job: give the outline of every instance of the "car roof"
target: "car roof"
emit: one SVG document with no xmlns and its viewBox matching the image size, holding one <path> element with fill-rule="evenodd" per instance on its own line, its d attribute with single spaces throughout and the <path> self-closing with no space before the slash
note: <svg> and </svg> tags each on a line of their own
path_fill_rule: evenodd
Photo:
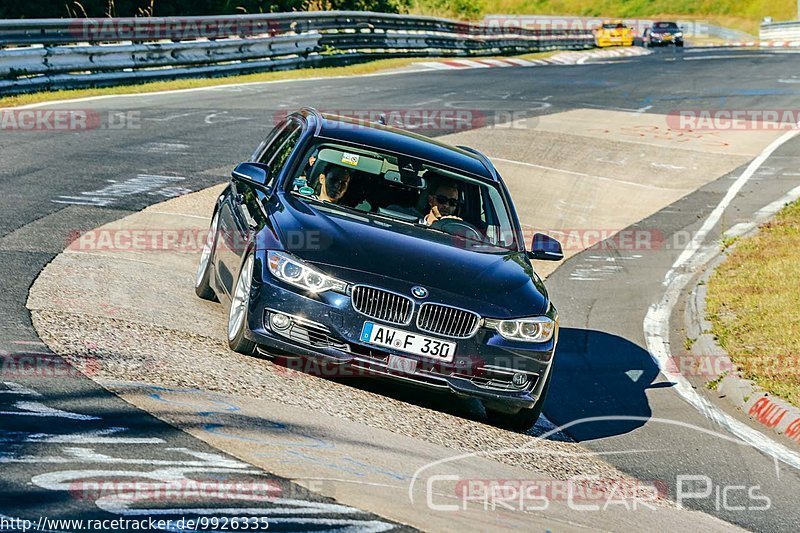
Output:
<svg viewBox="0 0 800 533">
<path fill-rule="evenodd" d="M 315 136 L 405 155 L 468 174 L 485 180 L 498 181 L 498 174 L 488 158 L 476 150 L 465 147 L 454 147 L 424 136 L 408 131 L 372 122 L 329 114 L 321 113 L 311 108 L 305 108 L 299 113 L 316 121 Z"/>
</svg>

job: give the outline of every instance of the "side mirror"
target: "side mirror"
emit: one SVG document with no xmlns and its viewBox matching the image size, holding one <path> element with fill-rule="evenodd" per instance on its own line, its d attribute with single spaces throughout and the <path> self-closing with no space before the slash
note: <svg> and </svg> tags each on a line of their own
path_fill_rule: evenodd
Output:
<svg viewBox="0 0 800 533">
<path fill-rule="evenodd" d="M 232 177 L 258 186 L 265 186 L 267 182 L 267 178 L 269 170 L 268 165 L 262 163 L 248 162 L 244 162 L 238 164 L 232 172 Z"/>
<path fill-rule="evenodd" d="M 541 233 L 537 233 L 533 235 L 531 249 L 528 253 L 529 258 L 537 260 L 558 261 L 563 260 L 564 256 L 561 244 L 555 239 L 547 235 Z"/>
</svg>

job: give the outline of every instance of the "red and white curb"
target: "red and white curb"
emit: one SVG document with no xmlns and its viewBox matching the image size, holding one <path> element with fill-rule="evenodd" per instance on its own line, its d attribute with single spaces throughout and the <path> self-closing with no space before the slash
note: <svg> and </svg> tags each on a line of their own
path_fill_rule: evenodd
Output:
<svg viewBox="0 0 800 533">
<path fill-rule="evenodd" d="M 582 64 L 590 59 L 602 59 L 648 55 L 653 52 L 642 48 L 633 47 L 620 49 L 589 51 L 573 51 L 561 52 L 545 59 L 497 58 L 452 59 L 448 60 L 420 62 L 414 65 L 438 70 L 467 69 L 505 67 L 529 67 L 551 65 L 575 65 Z"/>
</svg>

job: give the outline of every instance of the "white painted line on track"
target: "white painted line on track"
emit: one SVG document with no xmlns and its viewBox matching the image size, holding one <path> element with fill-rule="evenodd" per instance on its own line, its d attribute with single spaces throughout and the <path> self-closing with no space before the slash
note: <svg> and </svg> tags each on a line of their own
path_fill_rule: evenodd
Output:
<svg viewBox="0 0 800 533">
<path fill-rule="evenodd" d="M 757 220 L 770 218 L 783 208 L 786 204 L 794 201 L 800 197 L 800 186 L 788 192 L 788 193 L 783 197 L 769 204 L 756 212 L 756 216 Z"/>
<path fill-rule="evenodd" d="M 800 469 L 800 455 L 729 415 L 714 405 L 706 398 L 698 394 L 686 377 L 677 373 L 664 371 L 671 359 L 669 335 L 672 311 L 684 289 L 694 277 L 695 271 L 718 253 L 718 244 L 710 245 L 701 250 L 701 245 L 707 235 L 717 224 L 728 207 L 743 187 L 775 151 L 799 134 L 800 129 L 787 132 L 764 149 L 734 182 L 725 195 L 666 274 L 663 284 L 667 289 L 658 303 L 651 305 L 644 320 L 643 327 L 648 350 L 664 375 L 674 383 L 673 389 L 685 400 L 705 416 L 756 449 L 795 468 Z M 758 212 L 764 214 L 769 210 L 781 208 L 776 201 Z M 785 199 L 794 193 L 800 194 L 800 188 L 796 188 L 780 201 L 785 203 Z"/>
<path fill-rule="evenodd" d="M 742 58 L 761 58 L 765 57 L 765 54 L 731 54 L 729 55 L 700 56 L 694 57 L 687 57 L 682 59 L 685 61 L 689 61 L 710 60 L 719 59 Z"/>
<path fill-rule="evenodd" d="M 559 172 L 576 176 L 608 181 L 654 190 L 664 190 L 668 188 L 658 186 L 645 184 L 624 180 L 594 175 L 581 172 L 573 171 L 526 162 L 494 157 L 490 157 L 490 159 L 502 162 L 546 170 Z"/>
<path fill-rule="evenodd" d="M 727 238 L 734 238 L 739 237 L 748 233 L 756 227 L 756 223 L 752 222 L 744 222 L 736 224 L 724 232 L 724 236 Z"/>
</svg>

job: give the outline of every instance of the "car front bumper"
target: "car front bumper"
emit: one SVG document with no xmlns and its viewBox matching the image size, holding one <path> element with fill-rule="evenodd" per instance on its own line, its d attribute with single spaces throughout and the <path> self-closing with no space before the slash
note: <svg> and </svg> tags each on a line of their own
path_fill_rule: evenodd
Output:
<svg viewBox="0 0 800 533">
<path fill-rule="evenodd" d="M 651 37 L 649 40 L 649 46 L 665 46 L 672 45 L 683 46 L 683 38 L 665 38 L 667 37 L 657 38 Z"/>
<path fill-rule="evenodd" d="M 599 37 L 594 41 L 598 47 L 626 46 L 633 46 L 633 37 Z"/>
<path fill-rule="evenodd" d="M 482 327 L 470 339 L 456 339 L 433 335 L 418 330 L 413 322 L 407 325 L 386 324 L 390 327 L 457 343 L 454 361 L 446 362 L 376 346 L 362 341 L 360 335 L 365 321 L 380 322 L 361 314 L 352 307 L 350 296 L 329 291 L 319 294 L 310 294 L 286 285 L 266 274 L 265 281 L 254 287 L 248 311 L 248 338 L 258 344 L 260 352 L 270 355 L 298 356 L 327 365 L 331 377 L 374 375 L 434 390 L 480 399 L 494 406 L 513 411 L 533 407 L 539 398 L 551 366 L 558 335 L 557 331 L 549 341 L 542 343 L 528 343 L 509 341 L 494 330 Z M 389 367 L 390 356 L 397 356 L 415 361 L 413 370 L 400 371 Z M 291 327 L 281 330 L 269 323 L 272 313 L 285 314 L 292 319 Z M 515 374 L 520 374 L 517 384 L 513 380 Z"/>
</svg>

